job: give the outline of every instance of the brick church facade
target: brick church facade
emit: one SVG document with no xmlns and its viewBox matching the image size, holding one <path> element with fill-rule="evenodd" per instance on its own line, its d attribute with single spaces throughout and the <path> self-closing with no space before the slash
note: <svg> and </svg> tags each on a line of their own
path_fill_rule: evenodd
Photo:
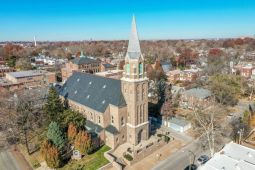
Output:
<svg viewBox="0 0 255 170">
<path fill-rule="evenodd" d="M 129 40 L 128 49 L 126 55 L 123 76 L 120 80 L 108 78 L 86 73 L 74 72 L 72 76 L 68 78 L 64 85 L 59 90 L 60 97 L 67 99 L 71 108 L 78 111 L 87 118 L 86 126 L 87 130 L 99 136 L 104 143 L 114 149 L 120 145 L 127 142 L 134 145 L 138 144 L 143 140 L 147 140 L 149 137 L 148 104 L 148 80 L 145 73 L 144 60 L 140 47 L 136 26 L 135 18 L 133 17 L 131 32 Z"/>
</svg>

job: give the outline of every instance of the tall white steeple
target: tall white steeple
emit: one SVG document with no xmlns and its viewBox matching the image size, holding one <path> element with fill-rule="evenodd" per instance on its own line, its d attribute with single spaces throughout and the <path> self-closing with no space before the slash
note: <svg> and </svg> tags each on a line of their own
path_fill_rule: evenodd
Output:
<svg viewBox="0 0 255 170">
<path fill-rule="evenodd" d="M 136 22 L 135 16 L 133 15 L 131 30 L 131 31 L 129 39 L 128 49 L 127 52 L 132 52 L 141 53 L 140 45 L 137 31 Z"/>
<path fill-rule="evenodd" d="M 142 53 L 141 54 L 140 44 L 137 31 L 136 22 L 135 16 L 133 16 L 131 27 L 131 31 L 129 39 L 128 47 L 125 59 L 125 69 L 123 75 L 124 78 L 129 79 L 137 80 L 138 79 L 142 79 L 146 77 L 144 67 L 144 59 Z"/>
</svg>

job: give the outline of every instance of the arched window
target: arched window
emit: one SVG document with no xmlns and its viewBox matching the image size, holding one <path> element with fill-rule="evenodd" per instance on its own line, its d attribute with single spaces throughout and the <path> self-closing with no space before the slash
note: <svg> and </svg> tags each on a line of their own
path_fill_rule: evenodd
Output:
<svg viewBox="0 0 255 170">
<path fill-rule="evenodd" d="M 141 63 L 139 63 L 139 74 L 142 74 L 143 72 L 143 64 Z"/>
<path fill-rule="evenodd" d="M 123 127 L 124 123 L 124 117 L 121 117 L 121 124 Z"/>
</svg>

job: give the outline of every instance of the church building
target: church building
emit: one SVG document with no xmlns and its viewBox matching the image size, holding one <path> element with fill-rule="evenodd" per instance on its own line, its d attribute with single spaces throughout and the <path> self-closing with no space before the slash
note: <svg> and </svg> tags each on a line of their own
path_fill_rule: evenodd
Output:
<svg viewBox="0 0 255 170">
<path fill-rule="evenodd" d="M 135 17 L 133 17 L 130 37 L 127 51 L 125 59 L 125 64 L 123 73 L 123 77 L 119 80 L 80 72 L 74 72 L 71 77 L 69 77 L 63 86 L 59 90 L 60 97 L 68 100 L 70 108 L 74 110 L 78 111 L 86 117 L 86 126 L 87 130 L 99 136 L 104 143 L 114 149 L 120 145 L 127 142 L 134 145 L 138 144 L 143 140 L 147 140 L 149 136 L 148 105 L 148 80 L 146 76 L 144 60 L 141 50 L 137 31 Z"/>
</svg>

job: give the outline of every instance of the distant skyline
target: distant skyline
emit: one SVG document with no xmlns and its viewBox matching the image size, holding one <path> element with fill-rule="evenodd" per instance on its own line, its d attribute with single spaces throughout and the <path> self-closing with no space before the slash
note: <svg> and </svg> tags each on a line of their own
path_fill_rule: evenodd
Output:
<svg viewBox="0 0 255 170">
<path fill-rule="evenodd" d="M 82 0 L 78 1 L 74 0 L 50 0 L 37 1 L 27 0 L 15 0 L 11 1 L 2 1 L 0 7 L 0 41 L 33 41 L 35 35 L 38 41 L 76 41 L 93 39 L 94 40 L 127 40 L 129 36 L 132 17 L 133 13 L 136 17 L 139 36 L 140 40 L 148 39 L 152 40 L 159 39 L 189 39 L 212 38 L 233 38 L 245 36 L 255 36 L 255 0 L 167 0 L 136 0 L 96 0 L 92 1 Z"/>
</svg>

